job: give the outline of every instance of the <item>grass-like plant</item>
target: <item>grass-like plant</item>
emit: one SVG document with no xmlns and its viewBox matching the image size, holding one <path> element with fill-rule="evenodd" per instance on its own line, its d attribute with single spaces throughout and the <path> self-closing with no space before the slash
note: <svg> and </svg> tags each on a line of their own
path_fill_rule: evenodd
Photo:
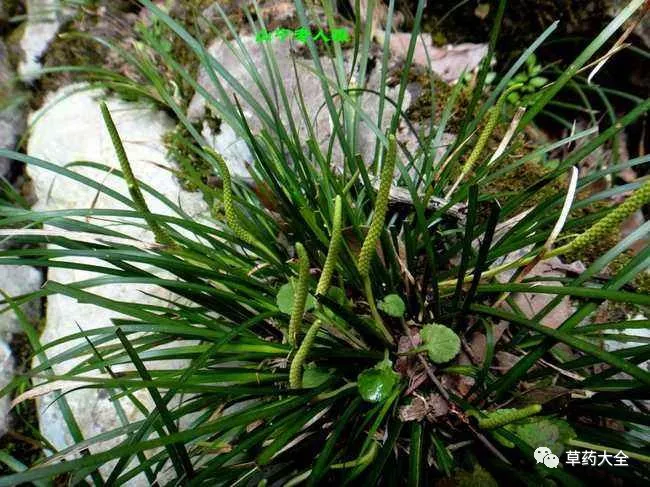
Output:
<svg viewBox="0 0 650 487">
<path fill-rule="evenodd" d="M 405 92 L 425 2 L 419 1 L 397 98 L 388 100 L 385 89 L 370 94 L 350 75 L 368 70 L 372 25 L 356 22 L 354 66 L 347 68 L 340 45 L 325 46 L 330 58 L 319 58 L 322 48 L 307 40 L 313 70 L 320 80 L 332 128 L 332 145 L 325 151 L 317 142 L 301 91 L 288 94 L 278 78 L 273 47 L 264 48 L 264 65 L 245 64 L 261 95 L 254 98 L 184 27 L 150 1 L 141 0 L 161 29 L 181 42 L 209 74 L 218 93 L 235 92 L 236 97 L 213 96 L 173 57 L 167 40 L 147 35 L 145 46 L 133 52 L 110 45 L 137 69 L 138 80 L 90 67 L 87 73 L 102 87 L 145 97 L 174 114 L 192 139 L 187 146 L 223 180 L 220 188 L 209 188 L 198 177 L 194 183 L 226 214 L 209 225 L 190 220 L 172 201 L 163 201 L 177 216 L 150 213 L 142 194 L 158 195 L 146 182 L 136 182 L 107 108 L 102 108 L 121 166 L 132 200 L 121 198 L 131 209 L 44 211 L 0 205 L 0 227 L 12 227 L 15 240 L 57 247 L 0 249 L 0 264 L 65 266 L 97 271 L 102 277 L 66 285 L 50 281 L 37 293 L 3 301 L 20 316 L 39 364 L 4 388 L 5 395 L 26 389 L 33 377 L 63 386 L 68 380 L 109 391 L 113 398 L 132 401 L 143 415 L 97 437 L 83 438 L 63 394 L 56 401 L 77 444 L 27 466 L 3 452 L 0 459 L 17 473 L 0 478 L 0 487 L 31 482 L 42 486 L 64 474 L 71 484 L 123 485 L 142 473 L 153 484 L 161 473 L 169 485 L 540 485 L 582 485 L 590 471 L 565 466 L 554 470 L 534 461 L 534 448 L 546 446 L 559 455 L 568 449 L 624 450 L 631 466 L 608 472 L 635 486 L 650 481 L 648 392 L 650 373 L 639 365 L 648 358 L 648 344 L 606 352 L 601 339 L 646 343 L 632 331 L 650 326 L 649 320 L 598 322 L 595 314 L 603 302 L 650 307 L 650 297 L 636 290 L 632 281 L 650 265 L 650 247 L 641 250 L 608 276 L 601 271 L 650 232 L 648 222 L 599 255 L 579 276 L 559 278 L 563 286 L 545 285 L 543 277 L 526 277 L 532 263 L 587 246 L 650 200 L 648 181 L 601 190 L 594 183 L 622 169 L 648 163 L 648 156 L 604 167 L 559 186 L 582 160 L 648 111 L 650 100 L 642 100 L 605 130 L 568 153 L 567 157 L 519 192 L 490 192 L 493 183 L 528 163 L 595 133 L 591 128 L 518 155 L 512 145 L 562 88 L 573 81 L 645 2 L 632 0 L 512 124 L 501 109 L 513 76 L 554 29 L 553 25 L 519 58 L 487 96 L 484 87 L 506 2 L 499 2 L 488 53 L 481 66 L 454 144 L 441 155 L 436 150 L 454 110 L 460 84 L 419 138 L 415 154 L 397 149 L 396 132 L 404 110 Z M 127 316 L 43 345 L 17 306 L 26 301 L 57 293 Z M 253 155 L 251 173 L 255 188 L 232 179 L 222 157 L 208 148 L 174 93 L 180 82 L 204 96 L 207 105 L 245 141 Z M 95 286 L 116 282 L 159 285 L 191 304 L 162 307 L 107 300 L 92 291 Z M 92 223 L 95 216 L 148 224 L 156 239 L 155 245 L 127 244 L 129 235 Z M 0 155 L 44 168 L 102 191 L 109 190 L 70 169 L 2 149 Z M 395 104 L 395 117 L 382 127 L 360 108 L 364 96 L 378 96 L 382 107 Z M 546 294 L 553 300 L 533 317 L 525 316 L 510 293 Z M 539 323 L 567 295 L 576 308 L 555 330 Z M 76 240 L 58 232 L 42 238 L 18 229 L 41 225 L 102 238 Z M 596 212 L 575 212 L 594 202 L 631 191 L 623 205 Z M 410 199 L 406 209 L 390 206 L 391 186 L 405 187 Z M 233 40 L 225 42 L 246 61 L 247 54 L 226 14 L 222 13 Z M 378 70 L 387 75 L 391 31 L 386 29 Z M 186 359 L 186 368 L 169 370 L 149 366 L 154 360 Z M 356 134 L 362 125 L 376 135 L 375 148 L 362 147 Z M 253 135 L 241 106 L 245 101 L 261 124 L 261 131 Z M 63 375 L 52 375 L 51 366 L 74 357 L 79 363 Z M 308 27 L 312 12 L 299 0 L 294 4 L 301 24 Z M 87 447 L 118 437 L 118 446 L 90 455 Z M 498 125 L 503 129 L 497 152 L 488 153 L 488 140 Z M 132 393 L 145 389 L 156 406 L 149 411 Z M 329 29 L 336 28 L 332 3 L 322 2 Z M 494 367 L 500 353 L 517 359 L 508 369 Z M 288 108 L 294 96 L 305 117 L 296 121 Z M 265 29 L 259 14 L 247 20 L 254 31 Z M 341 147 L 342 169 L 335 169 L 333 145 Z M 529 248 L 515 261 L 502 263 L 504 256 Z M 68 343 L 70 351 L 52 355 L 51 347 Z M 113 373 L 114 366 L 127 363 L 131 372 Z M 511 268 L 515 274 L 505 282 L 495 279 Z M 395 4 L 390 0 L 386 20 L 391 25 Z M 484 338 L 479 350 L 470 338 L 477 333 Z M 76 264 L 74 258 L 91 256 L 98 260 Z M 301 139 L 296 128 L 305 125 L 309 136 Z M 102 478 L 98 469 L 110 464 L 108 477 Z"/>
</svg>

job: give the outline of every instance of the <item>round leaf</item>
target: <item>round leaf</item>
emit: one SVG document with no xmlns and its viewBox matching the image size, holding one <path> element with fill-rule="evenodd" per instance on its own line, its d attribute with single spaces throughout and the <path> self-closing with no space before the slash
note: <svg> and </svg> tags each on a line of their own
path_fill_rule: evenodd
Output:
<svg viewBox="0 0 650 487">
<path fill-rule="evenodd" d="M 382 299 L 378 304 L 379 309 L 385 313 L 390 316 L 399 318 L 403 316 L 405 311 L 405 306 L 404 302 L 399 295 L 395 294 L 391 294 Z"/>
<path fill-rule="evenodd" d="M 319 386 L 329 379 L 332 376 L 329 370 L 317 367 L 313 363 L 304 367 L 303 377 L 302 388 L 314 388 Z"/>
<path fill-rule="evenodd" d="M 531 68 L 537 64 L 537 58 L 535 54 L 533 53 L 531 53 L 529 57 L 525 60 L 527 67 Z"/>
<path fill-rule="evenodd" d="M 344 290 L 339 287 L 331 286 L 326 293 L 327 296 L 337 303 L 343 306 L 347 306 L 349 304 Z"/>
<path fill-rule="evenodd" d="M 383 361 L 373 368 L 363 371 L 358 377 L 357 385 L 361 396 L 365 401 L 376 403 L 385 401 L 390 395 L 399 380 L 399 375 L 392 370 L 392 365 L 390 361 Z"/>
<path fill-rule="evenodd" d="M 515 83 L 522 83 L 527 81 L 528 80 L 528 76 L 524 73 L 518 73 L 518 74 L 514 76 L 513 81 Z"/>
<path fill-rule="evenodd" d="M 507 96 L 506 100 L 512 104 L 513 104 L 517 103 L 520 99 L 520 95 L 516 92 L 512 92 Z"/>
<path fill-rule="evenodd" d="M 537 76 L 528 81 L 530 85 L 536 88 L 539 88 L 547 84 L 549 80 L 545 77 Z"/>
<path fill-rule="evenodd" d="M 294 295 L 294 291 L 293 282 L 289 280 L 289 282 L 280 287 L 276 297 L 276 302 L 281 312 L 285 313 L 290 315 L 293 303 Z M 315 304 L 315 300 L 311 294 L 309 294 L 306 303 L 305 307 L 305 311 L 307 311 L 314 308 Z"/>
<path fill-rule="evenodd" d="M 564 451 L 564 445 L 567 440 L 576 437 L 576 433 L 566 421 L 560 419 L 550 418 L 539 417 L 528 419 L 508 426 L 516 435 L 533 448 L 540 446 L 547 446 L 556 456 L 561 456 Z"/>
<path fill-rule="evenodd" d="M 429 324 L 424 326 L 420 332 L 420 336 L 424 347 L 427 350 L 430 360 L 435 363 L 442 363 L 447 362 L 455 357 L 460 352 L 460 340 L 457 334 L 452 330 L 444 325 L 436 324 Z"/>
</svg>

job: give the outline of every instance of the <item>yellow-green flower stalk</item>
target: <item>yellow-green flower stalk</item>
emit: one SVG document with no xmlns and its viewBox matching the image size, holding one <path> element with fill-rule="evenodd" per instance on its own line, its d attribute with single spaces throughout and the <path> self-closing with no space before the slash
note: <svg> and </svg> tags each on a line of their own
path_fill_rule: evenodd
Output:
<svg viewBox="0 0 650 487">
<path fill-rule="evenodd" d="M 338 194 L 335 199 L 333 223 L 331 237 L 325 262 L 316 290 L 316 294 L 324 295 L 329 287 L 337 262 L 338 254 L 342 240 L 342 198 Z"/>
<path fill-rule="evenodd" d="M 498 99 L 494 106 L 489 109 L 486 114 L 486 122 L 484 127 L 480 134 L 476 144 L 467 159 L 457 180 L 447 194 L 448 199 L 460 183 L 474 167 L 488 142 L 498 122 L 499 118 L 507 97 L 511 92 L 520 88 L 523 84 L 517 83 L 505 90 Z"/>
<path fill-rule="evenodd" d="M 490 413 L 486 413 L 486 417 L 480 417 L 478 413 L 474 411 L 470 411 L 468 415 L 473 416 L 477 418 L 479 427 L 482 429 L 494 429 L 537 414 L 541 412 L 542 408 L 540 404 L 533 404 L 520 409 L 504 409 L 496 410 Z"/>
<path fill-rule="evenodd" d="M 342 197 L 338 194 L 335 200 L 333 224 L 331 238 L 325 263 L 317 287 L 316 294 L 326 294 L 335 268 L 338 253 L 342 239 Z M 307 297 L 307 282 L 309 274 L 309 268 L 307 256 L 302 245 L 298 242 L 296 249 L 299 256 L 299 279 L 298 290 L 294 292 L 294 307 L 300 298 L 303 304 L 301 310 L 292 308 L 292 313 L 289 330 L 290 343 L 297 345 L 297 335 L 304 309 L 304 303 Z M 303 341 L 291 362 L 289 378 L 291 388 L 300 388 L 302 384 L 302 367 L 321 325 L 321 320 L 316 320 L 308 330 Z"/>
<path fill-rule="evenodd" d="M 388 208 L 389 194 L 396 162 L 397 144 L 395 136 L 392 133 L 388 138 L 388 148 L 380 176 L 380 183 L 376 198 L 374 211 L 369 229 L 359 254 L 357 265 L 360 274 L 364 282 L 364 287 L 367 300 L 370 307 L 371 313 L 381 333 L 388 342 L 392 343 L 393 339 L 389 332 L 387 331 L 379 314 L 375 303 L 369 276 L 370 266 L 371 260 L 375 253 L 377 242 L 384 226 L 386 213 Z"/>
<path fill-rule="evenodd" d="M 362 277 L 367 277 L 369 273 L 371 260 L 375 253 L 377 241 L 383 229 L 385 217 L 387 211 L 390 191 L 396 160 L 396 154 L 397 144 L 394 134 L 388 137 L 389 144 L 388 149 L 380 177 L 380 183 L 376 199 L 374 211 L 369 230 L 364 241 L 358 257 L 358 270 Z"/>
<path fill-rule="evenodd" d="M 553 251 L 552 254 L 557 255 L 560 253 L 577 252 L 606 237 L 607 235 L 617 231 L 622 223 L 640 209 L 646 204 L 650 203 L 650 178 L 621 204 L 610 212 L 604 217 L 593 225 L 586 231 L 568 244 Z"/>
<path fill-rule="evenodd" d="M 650 204 L 650 178 L 621 204 L 583 233 L 567 244 L 544 253 L 542 259 L 548 259 L 556 256 L 578 251 L 601 239 L 611 232 L 617 231 L 623 222 L 646 204 Z M 525 266 L 534 261 L 539 255 L 523 257 L 515 261 L 492 268 L 482 273 L 482 278 L 489 278 L 508 270 Z M 456 286 L 456 279 L 439 282 L 440 288 L 450 288 Z M 464 282 L 469 282 L 473 278 L 471 272 L 464 277 Z"/>
<path fill-rule="evenodd" d="M 232 179 L 227 165 L 222 156 L 215 151 L 208 147 L 203 147 L 216 161 L 222 178 L 223 194 L 223 204 L 226 217 L 226 222 L 236 236 L 242 240 L 252 245 L 257 243 L 255 238 L 240 225 L 237 216 L 233 201 L 232 186 Z"/>
<path fill-rule="evenodd" d="M 148 207 L 140 189 L 137 180 L 134 175 L 119 134 L 106 104 L 103 102 L 100 106 L 103 118 L 108 131 L 118 159 L 125 180 L 132 199 L 137 209 L 142 215 L 154 235 L 156 242 L 163 245 L 174 246 L 175 244 L 166 230 L 155 221 Z"/>
<path fill-rule="evenodd" d="M 315 320 L 305 335 L 303 340 L 290 365 L 289 378 L 290 388 L 298 388 L 302 387 L 302 368 L 304 363 L 315 340 L 317 334 L 322 324 L 321 320 Z"/>
<path fill-rule="evenodd" d="M 302 244 L 298 242 L 296 245 L 296 251 L 298 258 L 298 281 L 296 286 L 294 286 L 294 294 L 290 319 L 288 335 L 288 340 L 291 345 L 296 345 L 305 308 L 308 292 L 309 266 L 309 261 L 308 256 Z"/>
</svg>

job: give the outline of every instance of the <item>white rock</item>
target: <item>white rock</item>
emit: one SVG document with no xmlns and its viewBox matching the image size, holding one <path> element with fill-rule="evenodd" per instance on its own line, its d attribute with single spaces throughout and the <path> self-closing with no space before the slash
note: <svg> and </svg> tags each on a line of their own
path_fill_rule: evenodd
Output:
<svg viewBox="0 0 650 487">
<path fill-rule="evenodd" d="M 0 268 L 0 289 L 5 293 L 11 297 L 15 297 L 34 292 L 40 289 L 42 281 L 42 276 L 40 271 L 33 267 L 28 266 L 2 265 Z M 22 331 L 18 318 L 12 310 L 8 309 L 5 313 L 0 314 L 0 339 L 9 340 L 12 334 Z M 38 299 L 24 304 L 21 307 L 28 319 L 33 320 L 38 319 L 40 303 Z"/>
<path fill-rule="evenodd" d="M 219 133 L 215 134 L 205 120 L 203 123 L 202 135 L 210 146 L 221 155 L 228 164 L 229 168 L 233 174 L 241 178 L 247 179 L 250 177 L 247 166 L 253 159 L 251 152 L 243 139 L 239 138 L 231 126 L 224 123 L 221 124 Z"/>
<path fill-rule="evenodd" d="M 155 110 L 144 104 L 126 102 L 115 98 L 105 99 L 100 90 L 89 90 L 84 84 L 74 84 L 59 90 L 48 97 L 43 108 L 30 116 L 30 123 L 34 123 L 27 147 L 28 155 L 61 165 L 76 161 L 94 161 L 119 169 L 119 164 L 100 112 L 99 104 L 104 98 L 120 134 L 135 175 L 139 179 L 164 194 L 191 216 L 202 215 L 207 208 L 200 193 L 183 191 L 172 172 L 176 167 L 166 159 L 166 149 L 162 140 L 163 136 L 174 127 L 174 123 L 165 113 Z M 38 199 L 34 209 L 65 208 L 123 208 L 127 207 L 113 198 L 104 194 L 97 195 L 97 191 L 81 183 L 63 178 L 50 171 L 30 165 L 28 172 L 33 181 L 34 191 Z M 116 176 L 107 176 L 106 172 L 94 169 L 75 167 L 74 171 L 102 182 L 106 186 L 128 195 L 124 181 Z M 173 214 L 165 204 L 145 192 L 145 197 L 152 213 Z M 135 227 L 128 227 L 129 235 L 135 236 Z M 141 237 L 149 233 L 139 230 Z"/>
<path fill-rule="evenodd" d="M 2 340 L 0 340 L 0 390 L 10 383 L 13 378 L 14 370 L 14 361 L 9 346 Z M 7 432 L 9 426 L 10 396 L 5 396 L 0 399 L 0 438 Z"/>
<path fill-rule="evenodd" d="M 18 67 L 18 72 L 23 81 L 30 82 L 38 77 L 38 72 L 42 67 L 40 60 L 63 24 L 73 15 L 74 9 L 67 5 L 61 0 L 27 0 L 27 21 L 24 33 L 19 44 L 23 52 L 23 58 Z"/>
<path fill-rule="evenodd" d="M 43 109 L 32 117 L 35 121 L 27 149 L 29 155 L 63 166 L 71 162 L 81 160 L 98 162 L 114 168 L 120 168 L 103 121 L 98 103 L 101 91 L 79 91 L 84 86 L 74 85 L 54 94 L 46 103 Z M 161 137 L 175 125 L 168 116 L 147 106 L 110 98 L 106 101 L 122 139 L 136 177 L 181 206 L 190 217 L 198 218 L 208 210 L 201 195 L 182 190 L 171 169 Z M 119 202 L 84 185 L 31 165 L 28 169 L 38 201 L 35 206 L 37 210 L 76 208 L 125 208 Z M 48 297 L 46 323 L 41 339 L 43 343 L 84 330 L 111 325 L 111 319 L 118 317 L 118 313 L 58 295 Z M 66 395 L 85 438 L 90 438 L 121 425 L 107 391 L 74 390 Z M 114 300 L 157 304 L 166 307 L 166 302 L 155 298 L 174 299 L 172 293 L 150 285 L 126 285 L 112 284 L 93 288 L 88 291 Z M 53 398 L 50 393 L 39 402 L 41 432 L 59 449 L 74 443 L 56 404 L 48 407 Z M 74 171 L 102 182 L 128 196 L 125 181 L 100 170 L 76 167 Z M 47 280 L 66 283 L 97 277 L 92 272 L 70 269 L 50 268 Z M 110 227 L 142 241 L 153 242 L 150 232 L 124 223 Z M 152 213 L 167 214 L 174 213 L 158 200 L 144 193 Z M 120 400 L 126 415 L 131 421 L 142 417 L 129 400 Z M 135 395 L 151 410 L 153 406 L 147 391 L 140 391 Z M 74 365 L 74 360 L 54 365 L 55 373 L 62 373 Z M 48 353 L 49 358 L 71 347 L 70 343 L 52 348 Z M 181 368 L 183 362 L 168 362 L 156 364 L 165 368 Z M 143 477 L 138 477 L 128 485 L 148 485 Z M 121 439 L 103 443 L 101 450 L 115 446 Z M 153 270 L 145 265 L 142 269 Z"/>
<path fill-rule="evenodd" d="M 251 58 L 249 62 L 243 64 L 241 52 L 235 47 L 233 52 L 229 43 L 218 39 L 207 50 L 245 90 L 250 93 L 251 99 L 269 111 L 262 91 L 249 72 L 251 66 L 259 71 L 267 91 L 272 93 L 272 84 L 265 68 L 265 46 L 273 50 L 279 72 L 279 78 L 289 98 L 291 116 L 297 123 L 301 140 L 305 140 L 308 136 L 300 109 L 298 91 L 298 83 L 305 101 L 309 119 L 315 121 L 315 132 L 319 142 L 326 147 L 331 138 L 331 128 L 327 109 L 323 108 L 324 97 L 320 79 L 308 69 L 314 64 L 304 58 L 297 59 L 297 79 L 293 69 L 294 60 L 288 43 L 276 42 L 264 45 L 256 41 L 254 37 L 243 35 L 241 39 L 242 46 Z M 241 137 L 243 128 L 232 127 L 229 131 L 227 121 L 223 120 L 219 134 L 207 134 L 206 141 L 213 144 L 214 148 L 246 145 Z M 231 87 L 226 79 L 218 77 L 232 104 L 235 92 L 240 102 L 247 122 L 253 133 L 258 133 L 264 128 L 268 129 L 258 117 L 252 105 Z M 231 151 L 222 154 L 234 175 L 244 179 L 250 179 L 246 166 L 251 163 L 252 159 L 248 151 Z M 191 101 L 188 113 L 191 119 L 198 120 L 205 116 L 206 106 L 213 108 L 210 103 L 198 92 Z M 203 68 L 199 73 L 198 82 L 214 97 L 222 103 L 224 102 L 208 73 Z M 284 106 L 281 101 L 278 110 L 286 128 L 288 125 L 288 117 Z M 329 78 L 334 74 L 330 63 L 323 62 L 323 66 Z M 339 147 L 334 147 L 335 153 L 340 153 Z M 333 161 L 339 160 L 340 156 L 334 156 Z M 385 111 L 390 115 L 391 109 Z"/>
</svg>

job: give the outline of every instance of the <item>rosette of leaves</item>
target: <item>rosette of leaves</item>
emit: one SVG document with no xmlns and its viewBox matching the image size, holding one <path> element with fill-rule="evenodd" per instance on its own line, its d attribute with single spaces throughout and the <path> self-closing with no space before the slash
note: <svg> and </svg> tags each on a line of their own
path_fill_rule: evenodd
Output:
<svg viewBox="0 0 650 487">
<path fill-rule="evenodd" d="M 637 100 L 594 138 L 584 130 L 524 151 L 505 143 L 498 161 L 489 167 L 491 143 L 477 149 L 475 134 L 494 119 L 494 106 L 530 53 L 553 33 L 553 25 L 513 64 L 492 91 L 483 89 L 491 53 L 479 73 L 455 141 L 442 144 L 462 86 L 451 87 L 440 117 L 413 133 L 416 149 L 405 151 L 392 136 L 410 129 L 402 118 L 425 1 L 419 1 L 413 20 L 413 47 L 398 69 L 396 91 L 367 89 L 364 79 L 390 77 L 390 38 L 376 46 L 372 22 L 358 22 L 353 52 L 333 43 L 306 41 L 294 65 L 300 82 L 289 92 L 275 49 L 287 45 L 276 41 L 250 48 L 268 13 L 259 5 L 243 11 L 251 37 L 240 39 L 225 7 L 213 2 L 229 32 L 214 32 L 243 64 L 237 73 L 151 0 L 139 0 L 200 65 L 210 89 L 198 84 L 194 72 L 181 66 L 158 35 L 147 36 L 148 49 L 113 46 L 131 64 L 122 73 L 88 69 L 112 92 L 136 94 L 182 123 L 192 144 L 192 157 L 202 158 L 219 180 L 204 188 L 206 199 L 224 207 L 224 216 L 193 219 L 174 198 L 167 198 L 149 181 L 138 181 L 128 166 L 133 144 L 119 144 L 119 127 L 111 133 L 120 153 L 120 167 L 82 161 L 61 165 L 0 148 L 0 156 L 49 170 L 60 180 L 90 187 L 116 208 L 28 209 L 22 195 L 10 193 L 0 202 L 0 226 L 18 244 L 0 247 L 0 264 L 70 269 L 93 278 L 63 283 L 50 279 L 36 294 L 1 298 L 3 312 L 16 311 L 36 360 L 1 390 L 14 398 L 19 417 L 29 417 L 26 402 L 46 391 L 63 391 L 46 404 L 64 421 L 70 445 L 49 442 L 35 433 L 26 446 L 40 445 L 53 457 L 19 458 L 20 449 L 0 451 L 0 487 L 23 484 L 128 485 L 137 479 L 152 485 L 432 485 L 480 463 L 500 486 L 516 478 L 529 485 L 577 485 L 587 477 L 578 469 L 537 469 L 529 444 L 568 436 L 556 421 L 564 421 L 578 435 L 572 440 L 596 449 L 623 447 L 638 459 L 622 472 L 637 485 L 650 482 L 642 437 L 649 421 L 643 402 L 650 376 L 641 366 L 649 352 L 637 330 L 650 324 L 618 316 L 604 322 L 598 312 L 604 302 L 650 307 L 650 297 L 634 288 L 634 278 L 650 265 L 650 249 L 642 245 L 650 228 L 646 222 L 604 253 L 579 276 L 566 274 L 560 287 L 519 272 L 556 250 L 543 247 L 563 213 L 567 191 L 552 184 L 649 110 L 650 100 Z M 588 187 L 590 200 L 630 196 L 617 213 L 565 214 L 565 231 L 591 227 L 573 246 L 600 236 L 647 203 L 648 191 L 640 181 L 622 186 L 598 184 L 623 169 L 647 164 L 649 156 L 641 156 L 621 164 L 597 165 L 577 180 L 578 191 Z M 230 176 L 228 159 L 212 152 L 165 80 L 172 70 L 249 149 L 247 182 Z M 24 302 L 57 296 L 103 310 L 95 328 L 78 330 L 45 344 L 21 311 Z M 596 58 L 645 1 L 630 0 L 608 27 L 529 106 L 516 128 L 522 136 L 554 96 Z M 557 417 L 517 419 L 510 428 L 480 429 L 465 418 L 475 408 L 492 411 L 550 386 L 564 390 Z M 101 434 L 86 429 L 71 401 L 83 387 L 105 393 L 117 418 Z M 487 192 L 496 179 L 514 174 L 516 166 L 560 150 L 558 166 L 518 191 Z M 333 3 L 296 1 L 293 21 L 307 32 L 311 24 L 338 27 Z M 416 395 L 448 401 L 444 416 L 402 423 L 398 411 Z M 439 366 L 456 359 L 461 341 L 484 336 L 485 351 L 464 368 Z M 549 297 L 549 304 L 530 318 L 516 306 L 496 305 L 516 293 Z M 102 285 L 132 287 L 165 298 L 149 301 L 103 296 Z M 539 323 L 567 296 L 576 310 L 553 329 Z M 389 124 L 363 108 L 370 97 L 397 115 Z M 406 331 L 420 330 L 423 352 L 416 360 L 404 356 L 412 346 Z M 448 201 L 444 198 L 469 155 L 482 149 Z M 602 272 L 609 263 L 631 247 L 638 252 L 611 274 Z M 312 101 L 332 123 L 327 135 L 313 123 Z M 151 228 L 157 240 L 134 241 L 132 229 Z M 612 336 L 630 347 L 611 353 L 600 345 Z M 397 185 L 411 198 L 396 205 L 390 194 Z M 458 391 L 463 373 L 472 376 L 471 390 Z M 286 337 L 292 314 L 297 325 L 293 344 Z M 340 250 L 327 262 L 328 248 L 340 236 Z M 500 366 L 503 353 L 514 355 L 513 367 Z M 102 184 L 103 178 L 125 178 L 126 185 Z M 329 290 L 317 293 L 317 282 L 324 274 Z M 509 449 L 492 436 L 496 431 L 515 446 Z M 528 61 L 527 80 L 542 75 Z M 340 233 L 334 223 L 338 200 L 342 215 Z M 304 308 L 293 306 L 295 294 L 306 297 Z M 372 183 L 383 174 L 386 185 L 376 191 Z M 511 280 L 502 279 L 504 268 L 517 270 Z M 506 4 L 502 0 L 494 11 L 497 22 Z M 321 84 L 303 91 L 309 77 Z M 326 10 L 316 20 L 311 15 L 318 7 Z M 380 311 L 368 310 L 373 295 Z M 293 265 L 299 241 L 299 266 Z M 447 211 L 458 204 L 467 211 Z"/>
</svg>

